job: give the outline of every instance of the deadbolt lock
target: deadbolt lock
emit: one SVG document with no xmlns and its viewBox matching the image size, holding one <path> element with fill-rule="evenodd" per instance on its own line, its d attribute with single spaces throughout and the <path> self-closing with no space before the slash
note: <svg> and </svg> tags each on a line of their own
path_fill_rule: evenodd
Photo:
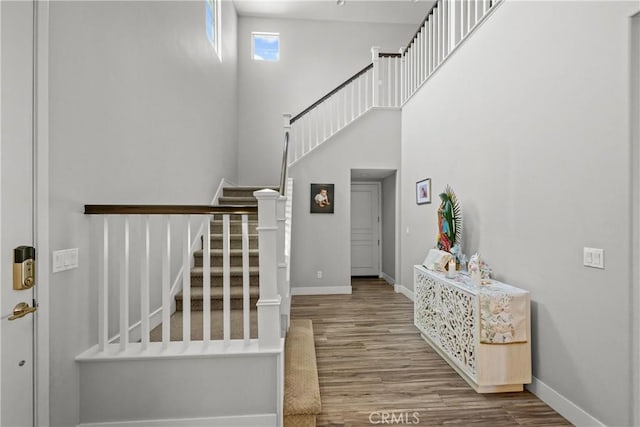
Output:
<svg viewBox="0 0 640 427">
<path fill-rule="evenodd" d="M 28 246 L 20 246 L 14 249 L 13 280 L 13 290 L 26 290 L 32 288 L 35 284 L 35 248 Z"/>
</svg>

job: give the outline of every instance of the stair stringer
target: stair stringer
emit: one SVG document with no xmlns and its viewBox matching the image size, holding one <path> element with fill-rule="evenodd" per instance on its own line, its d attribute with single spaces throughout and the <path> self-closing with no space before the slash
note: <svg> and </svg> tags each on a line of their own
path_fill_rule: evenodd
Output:
<svg viewBox="0 0 640 427">
<path fill-rule="evenodd" d="M 357 126 L 357 124 L 374 111 L 386 110 L 397 111 L 401 111 L 402 107 L 370 107 L 361 114 L 354 118 L 344 126 L 336 130 L 336 131 L 320 141 L 308 151 L 293 161 L 288 163 L 288 167 L 291 168 L 313 154 L 316 150 L 334 139 L 345 131 L 353 126 Z M 300 142 L 295 140 L 295 133 L 294 136 L 294 142 L 295 146 L 294 150 L 297 149 L 297 144 Z"/>
</svg>

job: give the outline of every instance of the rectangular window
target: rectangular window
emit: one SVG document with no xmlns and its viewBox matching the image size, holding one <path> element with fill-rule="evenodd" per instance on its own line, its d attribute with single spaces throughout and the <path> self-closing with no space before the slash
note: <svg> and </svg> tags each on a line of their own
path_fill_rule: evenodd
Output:
<svg viewBox="0 0 640 427">
<path fill-rule="evenodd" d="M 266 33 L 252 32 L 252 56 L 253 60 L 262 61 L 279 61 L 280 55 L 280 50 L 279 33 Z"/>
<path fill-rule="evenodd" d="M 219 58 L 221 58 L 221 22 L 220 18 L 221 14 L 221 7 L 220 0 L 206 0 L 206 6 L 205 14 L 206 18 L 206 29 L 207 37 Z"/>
</svg>

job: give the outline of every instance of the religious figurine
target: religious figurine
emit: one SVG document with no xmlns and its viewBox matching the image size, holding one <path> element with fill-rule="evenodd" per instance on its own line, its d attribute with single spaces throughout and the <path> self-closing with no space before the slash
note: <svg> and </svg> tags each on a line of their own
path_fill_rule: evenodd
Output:
<svg viewBox="0 0 640 427">
<path fill-rule="evenodd" d="M 449 252 L 451 252 L 452 247 L 458 245 L 458 251 L 461 238 L 462 228 L 462 219 L 461 210 L 455 194 L 450 186 L 447 186 L 444 192 L 439 195 L 441 203 L 438 209 L 438 226 L 439 230 L 438 234 L 437 245 L 438 249 Z"/>
</svg>

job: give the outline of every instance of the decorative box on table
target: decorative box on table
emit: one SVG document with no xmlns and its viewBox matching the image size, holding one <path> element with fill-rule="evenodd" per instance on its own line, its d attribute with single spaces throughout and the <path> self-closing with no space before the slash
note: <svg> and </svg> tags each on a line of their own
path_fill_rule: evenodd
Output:
<svg viewBox="0 0 640 427">
<path fill-rule="evenodd" d="M 422 266 L 414 266 L 414 322 L 429 345 L 443 358 L 479 393 L 522 391 L 523 385 L 531 382 L 531 363 L 530 292 L 493 280 L 490 284 L 479 286 L 473 283 L 468 276 L 458 274 L 456 278 L 446 278 L 445 274 L 428 270 Z"/>
</svg>

